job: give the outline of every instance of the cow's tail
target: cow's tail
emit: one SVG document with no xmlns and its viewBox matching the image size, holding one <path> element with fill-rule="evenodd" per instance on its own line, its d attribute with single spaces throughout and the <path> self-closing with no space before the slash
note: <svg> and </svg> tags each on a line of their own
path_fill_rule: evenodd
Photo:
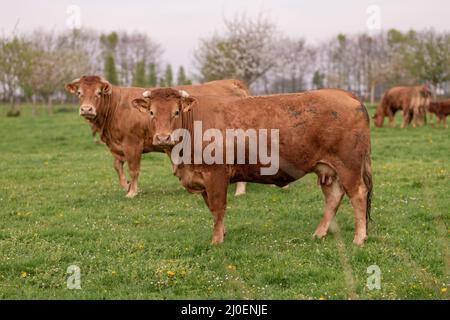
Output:
<svg viewBox="0 0 450 320">
<path fill-rule="evenodd" d="M 372 177 L 371 161 L 370 152 L 370 145 L 365 156 L 362 172 L 363 176 L 363 180 L 365 185 L 367 189 L 366 212 L 366 230 L 368 230 L 368 226 L 369 220 L 372 221 L 371 216 L 371 205 L 373 188 Z"/>
</svg>

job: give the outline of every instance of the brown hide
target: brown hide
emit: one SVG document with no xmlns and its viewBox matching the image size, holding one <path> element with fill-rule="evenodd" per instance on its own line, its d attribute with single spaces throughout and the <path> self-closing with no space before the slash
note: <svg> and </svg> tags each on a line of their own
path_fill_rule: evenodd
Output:
<svg viewBox="0 0 450 320">
<path fill-rule="evenodd" d="M 153 134 L 148 114 L 131 106 L 131 101 L 142 96 L 147 89 L 141 88 L 133 88 L 113 86 L 103 79 L 97 76 L 84 76 L 67 85 L 66 88 L 69 92 L 79 94 L 80 102 L 80 114 L 82 105 L 95 107 L 96 114 L 87 119 L 100 133 L 101 139 L 108 147 L 114 157 L 114 167 L 118 174 L 121 186 L 128 191 L 127 197 L 134 197 L 137 193 L 137 180 L 139 175 L 141 154 L 153 151 L 162 151 L 152 145 Z M 248 89 L 239 80 L 219 80 L 200 85 L 184 86 L 176 87 L 196 95 L 229 95 L 239 97 L 244 97 L 249 95 Z M 131 180 L 130 185 L 126 180 L 123 169 L 124 162 L 128 163 Z"/>
<path fill-rule="evenodd" d="M 446 118 L 450 113 L 450 100 L 444 100 L 446 101 L 432 102 L 430 103 L 429 110 L 430 113 L 436 114 L 438 120 L 436 124 L 438 128 L 442 120 L 444 123 L 444 128 L 448 128 L 447 120 Z"/>
<path fill-rule="evenodd" d="M 389 125 L 394 128 L 395 124 L 394 116 L 397 111 L 401 110 L 403 114 L 402 128 L 406 127 L 413 120 L 413 126 L 422 125 L 425 119 L 425 114 L 429 104 L 431 93 L 426 86 L 415 86 L 411 87 L 394 87 L 386 91 L 383 96 L 374 116 L 373 116 L 376 127 L 381 128 L 385 117 L 389 117 Z"/>
<path fill-rule="evenodd" d="M 231 101 L 215 97 L 194 97 L 184 98 L 174 90 L 154 90 L 144 107 L 157 116 L 152 120 L 157 128 L 168 128 L 159 121 L 169 121 L 164 112 L 172 113 L 175 120 L 177 106 L 188 112 L 183 113 L 180 121 L 174 121 L 171 130 L 182 127 L 191 130 L 193 121 L 202 121 L 203 131 L 212 128 L 220 129 L 223 135 L 226 129 L 279 129 L 279 145 L 280 169 L 276 174 L 265 176 L 260 173 L 262 163 L 252 164 L 181 164 L 174 167 L 174 173 L 189 191 L 202 193 L 206 203 L 214 217 L 213 243 L 222 243 L 224 234 L 223 218 L 225 214 L 227 189 L 230 182 L 245 181 L 283 186 L 311 172 L 318 174 L 318 181 L 327 200 L 324 215 L 315 233 L 318 238 L 326 235 L 331 220 L 334 216 L 344 193 L 349 196 L 355 211 L 355 244 L 362 245 L 367 236 L 366 222 L 370 211 L 370 200 L 372 188 L 370 157 L 370 131 L 367 111 L 360 101 L 347 92 L 341 90 L 327 89 L 303 93 L 244 98 Z"/>
</svg>

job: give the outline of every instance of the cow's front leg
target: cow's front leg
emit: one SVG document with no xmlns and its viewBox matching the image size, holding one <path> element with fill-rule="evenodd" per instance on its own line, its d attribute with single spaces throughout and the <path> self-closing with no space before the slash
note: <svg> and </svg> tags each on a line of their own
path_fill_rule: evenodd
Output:
<svg viewBox="0 0 450 320">
<path fill-rule="evenodd" d="M 393 116 L 392 114 L 388 116 L 389 120 L 389 126 L 390 128 L 394 128 L 395 126 L 395 119 L 394 114 Z"/>
<path fill-rule="evenodd" d="M 210 181 L 207 181 L 206 186 L 206 190 L 202 194 L 205 201 L 210 211 L 213 216 L 214 223 L 213 227 L 212 244 L 220 244 L 224 242 L 225 229 L 223 221 L 225 215 L 227 202 L 227 197 L 228 181 L 225 176 L 221 176 L 211 177 Z"/>
<path fill-rule="evenodd" d="M 410 114 L 409 109 L 405 109 L 404 111 L 403 109 L 403 119 L 401 127 L 402 129 L 406 127 L 410 123 L 411 119 L 410 118 Z"/>
<path fill-rule="evenodd" d="M 140 169 L 141 153 L 142 155 L 141 149 L 135 148 L 129 148 L 125 151 L 128 165 L 128 169 L 130 176 L 131 180 L 128 192 L 126 196 L 128 198 L 134 198 L 138 193 L 138 180 Z"/>
<path fill-rule="evenodd" d="M 115 157 L 113 165 L 118 175 L 120 185 L 124 188 L 125 191 L 128 191 L 129 187 L 129 185 L 125 176 L 123 168 L 124 163 L 125 162 Z"/>
<path fill-rule="evenodd" d="M 441 121 L 441 117 L 437 116 L 437 119 L 435 125 L 436 128 L 439 128 L 440 126 Z"/>
</svg>

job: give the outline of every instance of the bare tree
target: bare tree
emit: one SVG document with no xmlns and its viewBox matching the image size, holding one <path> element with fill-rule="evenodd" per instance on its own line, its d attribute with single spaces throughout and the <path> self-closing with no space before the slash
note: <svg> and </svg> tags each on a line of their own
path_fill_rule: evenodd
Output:
<svg viewBox="0 0 450 320">
<path fill-rule="evenodd" d="M 200 45 L 194 56 L 194 61 L 198 74 L 198 78 L 202 81 L 207 81 L 225 78 L 236 78 L 245 81 L 249 86 L 257 80 L 264 76 L 270 69 L 276 65 L 276 49 L 275 45 L 276 41 L 277 33 L 275 25 L 261 16 L 253 20 L 243 15 L 230 20 L 224 20 L 225 32 L 222 36 L 217 34 L 207 39 L 201 40 Z"/>
<path fill-rule="evenodd" d="M 4 95 L 4 99 L 8 100 L 10 104 L 11 112 L 16 114 L 16 97 L 23 83 L 30 73 L 31 69 L 31 63 L 33 56 L 30 43 L 25 38 L 14 35 L 12 38 L 4 38 L 0 39 L 0 82 L 2 86 L 2 90 Z"/>
<path fill-rule="evenodd" d="M 83 74 L 89 73 L 94 70 L 89 52 L 85 52 L 81 46 L 72 41 L 71 34 L 57 34 L 53 32 L 37 31 L 32 34 L 33 57 L 32 70 L 24 85 L 28 90 L 32 90 L 33 100 L 35 103 L 37 95 L 43 98 L 47 103 L 48 109 L 51 114 L 52 111 L 53 101 L 55 94 L 64 90 L 63 84 Z"/>
<path fill-rule="evenodd" d="M 283 38 L 276 42 L 277 52 L 277 57 L 276 64 L 268 73 L 268 77 L 271 81 L 270 92 L 280 92 L 284 93 L 289 92 L 299 92 L 309 88 L 309 78 L 311 78 L 314 71 L 313 68 L 315 56 L 314 51 L 311 47 L 307 46 L 304 39 L 297 39 Z"/>
<path fill-rule="evenodd" d="M 116 58 L 119 71 L 119 82 L 123 85 L 132 85 L 138 64 L 143 64 L 146 68 L 152 64 L 158 67 L 161 59 L 162 51 L 163 53 L 161 46 L 150 38 L 147 34 L 141 33 L 133 33 L 129 34 L 121 31 L 118 35 L 117 55 Z"/>
</svg>

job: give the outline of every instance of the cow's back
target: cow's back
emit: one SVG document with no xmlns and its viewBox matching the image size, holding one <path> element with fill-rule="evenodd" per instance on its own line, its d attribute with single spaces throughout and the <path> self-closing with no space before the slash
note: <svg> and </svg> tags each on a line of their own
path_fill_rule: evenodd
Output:
<svg viewBox="0 0 450 320">
<path fill-rule="evenodd" d="M 190 94 L 196 96 L 221 96 L 228 97 L 226 96 L 239 97 L 243 98 L 250 96 L 250 92 L 246 86 L 242 81 L 231 79 L 227 80 L 218 80 L 204 83 L 200 85 L 180 86 L 174 88 L 176 89 L 185 90 Z"/>
<path fill-rule="evenodd" d="M 220 129 L 225 137 L 227 129 L 240 129 L 244 130 L 253 129 L 276 129 L 279 133 L 280 156 L 287 161 L 295 162 L 299 158 L 303 158 L 308 162 L 305 167 L 314 162 L 324 154 L 351 154 L 350 149 L 361 143 L 366 147 L 370 147 L 370 138 L 369 119 L 367 111 L 360 101 L 352 95 L 342 90 L 325 89 L 297 94 L 291 94 L 244 98 L 226 103 L 219 103 L 211 97 L 198 97 L 199 102 L 195 112 L 194 119 L 202 121 L 203 130 L 211 128 Z M 364 149 L 360 154 L 364 154 L 368 150 Z"/>
</svg>

